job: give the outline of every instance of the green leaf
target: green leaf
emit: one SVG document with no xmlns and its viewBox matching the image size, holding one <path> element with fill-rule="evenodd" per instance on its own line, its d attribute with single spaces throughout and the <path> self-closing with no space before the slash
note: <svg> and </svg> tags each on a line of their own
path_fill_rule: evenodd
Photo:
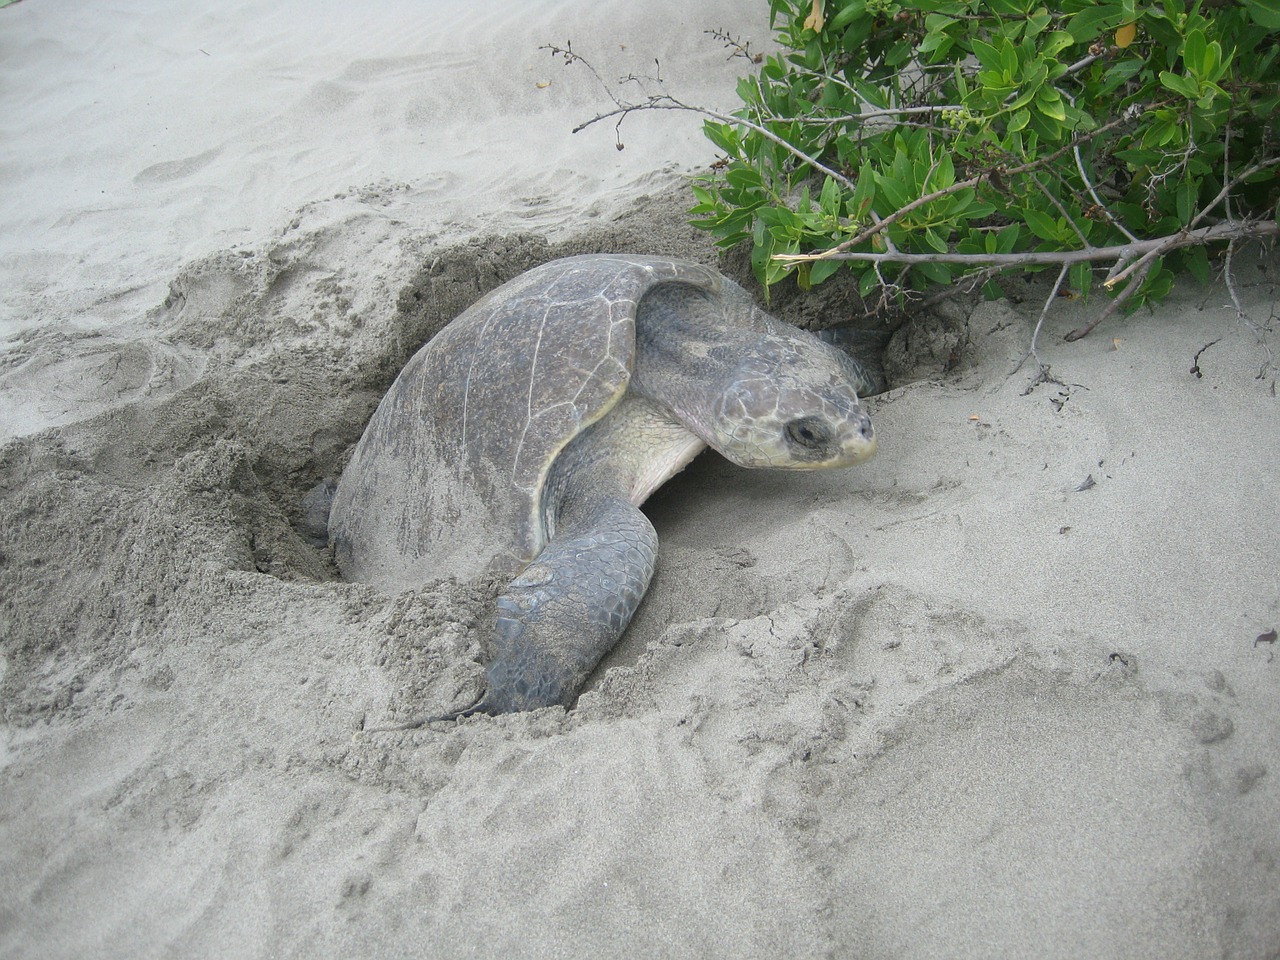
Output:
<svg viewBox="0 0 1280 960">
<path fill-rule="evenodd" d="M 1134 299 L 1140 299 L 1144 302 L 1150 300 L 1161 300 L 1171 291 L 1174 281 L 1174 274 L 1165 268 L 1161 260 L 1156 260 L 1145 281 Z"/>
<path fill-rule="evenodd" d="M 1141 72 L 1145 66 L 1145 61 L 1137 57 L 1131 57 L 1117 62 L 1107 69 L 1103 76 L 1102 84 L 1098 89 L 1098 96 L 1106 97 Z"/>
<path fill-rule="evenodd" d="M 927 185 L 930 191 L 951 187 L 956 182 L 954 164 L 950 153 L 944 153 L 939 158 Z"/>
<path fill-rule="evenodd" d="M 1207 252 L 1204 246 L 1196 246 L 1185 249 L 1183 256 L 1184 264 L 1188 271 L 1202 284 L 1208 283 L 1211 276 L 1211 271 Z"/>
<path fill-rule="evenodd" d="M 1046 82 L 1048 71 L 1048 66 L 1042 61 L 1038 61 L 1030 65 L 1023 73 L 1022 83 L 1022 87 L 1037 90 Z"/>
<path fill-rule="evenodd" d="M 844 262 L 836 259 L 822 259 L 811 263 L 809 280 L 811 284 L 816 285 L 821 283 L 839 271 Z"/>
<path fill-rule="evenodd" d="M 797 213 L 784 206 L 762 206 L 757 212 L 757 217 L 768 227 L 770 234 L 781 243 L 786 243 L 796 238 L 803 232 L 804 224 L 803 218 Z"/>
<path fill-rule="evenodd" d="M 945 239 L 936 231 L 930 228 L 923 231 L 923 236 L 927 245 L 932 248 L 935 252 L 944 253 L 948 252 L 948 245 Z"/>
<path fill-rule="evenodd" d="M 1162 147 L 1173 142 L 1179 138 L 1180 130 L 1178 115 L 1169 110 L 1157 110 L 1156 118 L 1147 129 L 1142 138 L 1142 146 L 1148 149 Z"/>
<path fill-rule="evenodd" d="M 1195 213 L 1196 200 L 1198 196 L 1198 181 L 1188 179 L 1179 183 L 1176 192 L 1176 203 L 1178 219 L 1181 225 L 1189 225 Z"/>
<path fill-rule="evenodd" d="M 1073 264 L 1069 272 L 1069 282 L 1071 287 L 1083 297 L 1087 297 L 1092 285 L 1092 265 L 1086 262 Z"/>
<path fill-rule="evenodd" d="M 1023 210 L 1023 216 L 1028 226 L 1035 235 L 1046 241 L 1057 241 L 1059 234 L 1055 220 L 1042 211 L 1031 209 Z"/>
<path fill-rule="evenodd" d="M 767 287 L 767 266 L 774 250 L 774 244 L 772 239 L 768 234 L 762 221 L 757 221 L 752 233 L 753 247 L 751 254 L 751 265 L 756 279 Z"/>
<path fill-rule="evenodd" d="M 1105 31 L 1120 25 L 1124 20 L 1125 14 L 1118 3 L 1098 3 L 1087 6 L 1074 15 L 1065 27 L 1075 43 L 1087 43 L 1096 39 Z"/>
<path fill-rule="evenodd" d="M 1027 19 L 1024 33 L 1027 38 L 1035 37 L 1041 33 L 1049 26 L 1052 21 L 1052 17 L 1042 9 L 1033 14 Z"/>
<path fill-rule="evenodd" d="M 1076 42 L 1072 34 L 1064 30 L 1055 30 L 1043 41 L 1040 47 L 1040 55 L 1047 58 L 1053 58 Z"/>
<path fill-rule="evenodd" d="M 984 94 L 1000 101 L 1016 91 L 1010 79 L 996 71 L 980 70 L 976 77 Z"/>
<path fill-rule="evenodd" d="M 1005 254 L 1014 252 L 1018 245 L 1018 242 L 1021 238 L 1021 230 L 1019 224 L 1012 224 L 1000 230 L 997 234 L 997 249 L 995 252 Z"/>
<path fill-rule="evenodd" d="M 826 175 L 819 200 L 819 205 L 824 214 L 833 218 L 839 215 L 841 192 L 839 186 L 832 177 Z"/>
<path fill-rule="evenodd" d="M 857 18 L 866 15 L 866 4 L 860 0 L 855 0 L 846 4 L 827 24 L 827 28 L 832 31 L 842 31 Z"/>
<path fill-rule="evenodd" d="M 703 125 L 704 133 L 716 146 L 732 157 L 736 158 L 741 156 L 741 145 L 734 128 L 727 124 L 718 123 L 708 120 Z"/>
<path fill-rule="evenodd" d="M 859 293 L 861 297 L 867 299 L 878 284 L 878 277 L 875 271 L 868 266 L 859 281 Z"/>
<path fill-rule="evenodd" d="M 793 265 L 793 270 L 796 280 L 798 288 L 802 291 L 809 291 L 813 285 L 810 276 L 810 264 L 807 262 L 802 262 Z"/>
<path fill-rule="evenodd" d="M 1200 86 L 1194 79 L 1174 74 L 1168 71 L 1161 71 L 1159 77 L 1162 85 L 1173 92 L 1188 99 L 1197 99 L 1200 94 Z"/>
<path fill-rule="evenodd" d="M 1159 159 L 1160 155 L 1157 151 L 1133 148 L 1114 151 L 1114 156 L 1124 162 L 1131 171 L 1140 167 L 1152 165 Z"/>
<path fill-rule="evenodd" d="M 733 165 L 725 173 L 725 179 L 729 185 L 739 191 L 748 192 L 763 189 L 763 182 L 761 173 L 757 170 L 750 167 L 739 165 Z"/>
<path fill-rule="evenodd" d="M 953 18 L 937 14 L 928 14 L 925 18 L 925 35 L 917 47 L 918 52 L 923 53 L 937 52 L 939 56 L 944 55 L 954 44 L 954 40 L 947 31 L 953 25 L 959 22 Z"/>
<path fill-rule="evenodd" d="M 1002 61 L 1000 51 L 991 44 L 980 40 L 974 40 L 971 45 L 973 53 L 983 67 L 990 71 L 999 79 Z"/>
<path fill-rule="evenodd" d="M 1014 98 L 1006 103 L 1004 109 L 1011 112 L 1017 111 L 1025 107 L 1037 98 L 1038 91 L 1038 87 L 1034 86 L 1028 86 L 1024 84 Z"/>
<path fill-rule="evenodd" d="M 1018 74 L 1019 61 L 1016 48 L 1008 40 L 998 36 L 1001 59 L 1001 68 L 1005 76 L 1011 79 Z"/>
<path fill-rule="evenodd" d="M 1270 30 L 1280 30 L 1280 0 L 1241 0 L 1252 21 Z"/>
<path fill-rule="evenodd" d="M 784 279 L 787 275 L 792 270 L 791 266 L 783 262 L 772 260 L 768 260 L 765 265 L 765 278 L 764 282 L 766 287 L 770 287 L 774 284 Z"/>
<path fill-rule="evenodd" d="M 969 221 L 982 220 L 990 217 L 995 213 L 997 208 L 994 205 L 984 201 L 978 201 L 976 192 L 968 191 L 973 197 L 973 203 L 968 203 L 960 210 Z"/>
<path fill-rule="evenodd" d="M 1040 113 L 1052 119 L 1060 122 L 1066 120 L 1066 115 L 1061 94 L 1053 88 L 1045 87 L 1040 90 L 1036 100 L 1036 105 Z"/>
<path fill-rule="evenodd" d="M 895 208 L 902 208 L 914 198 L 906 185 L 891 174 L 874 173 L 877 188 L 891 206 Z"/>
<path fill-rule="evenodd" d="M 950 284 L 952 276 L 951 268 L 948 264 L 924 262 L 915 265 L 914 269 L 924 276 L 933 283 L 942 286 Z"/>
<path fill-rule="evenodd" d="M 858 221 L 868 217 L 873 208 L 876 195 L 876 176 L 864 172 L 856 181 L 856 187 L 852 199 L 847 208 L 848 215 Z"/>
<path fill-rule="evenodd" d="M 1195 76 L 1202 79 L 1205 75 L 1201 70 L 1207 51 L 1207 44 L 1203 31 L 1198 29 L 1192 29 L 1186 35 L 1183 46 L 1182 55 L 1184 66 Z"/>
</svg>

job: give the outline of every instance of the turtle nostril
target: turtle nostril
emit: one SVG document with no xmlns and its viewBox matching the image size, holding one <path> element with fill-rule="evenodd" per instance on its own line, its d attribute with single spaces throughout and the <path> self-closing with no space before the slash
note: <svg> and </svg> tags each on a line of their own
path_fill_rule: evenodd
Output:
<svg viewBox="0 0 1280 960">
<path fill-rule="evenodd" d="M 861 415 L 858 426 L 858 431 L 861 437 L 865 440 L 870 440 L 874 435 L 874 429 L 870 417 L 864 413 Z"/>
<path fill-rule="evenodd" d="M 830 442 L 831 434 L 829 429 L 821 419 L 816 417 L 805 417 L 795 419 L 787 423 L 785 429 L 787 438 L 792 444 L 809 449 L 817 449 Z"/>
</svg>

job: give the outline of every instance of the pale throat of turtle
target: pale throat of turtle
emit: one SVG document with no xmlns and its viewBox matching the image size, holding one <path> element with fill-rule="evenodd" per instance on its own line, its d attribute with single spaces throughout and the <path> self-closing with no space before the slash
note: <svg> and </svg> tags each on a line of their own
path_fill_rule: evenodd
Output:
<svg viewBox="0 0 1280 960">
<path fill-rule="evenodd" d="M 686 466 L 707 444 L 652 400 L 628 393 L 600 420 L 573 439 L 554 460 L 543 489 L 543 519 L 548 539 L 557 536 L 557 529 L 569 528 L 603 499 L 622 498 L 639 507 L 657 489 Z"/>
</svg>

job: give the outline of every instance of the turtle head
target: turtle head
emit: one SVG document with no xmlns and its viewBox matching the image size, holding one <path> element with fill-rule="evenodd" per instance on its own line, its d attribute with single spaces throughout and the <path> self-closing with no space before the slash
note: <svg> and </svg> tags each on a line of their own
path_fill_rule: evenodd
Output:
<svg viewBox="0 0 1280 960">
<path fill-rule="evenodd" d="M 855 386 L 860 374 L 851 359 L 837 349 L 802 331 L 787 332 L 774 329 L 758 340 L 723 382 L 703 439 L 724 456 L 742 466 L 806 470 L 851 466 L 873 457 L 878 445 L 870 419 L 860 403 Z"/>
</svg>

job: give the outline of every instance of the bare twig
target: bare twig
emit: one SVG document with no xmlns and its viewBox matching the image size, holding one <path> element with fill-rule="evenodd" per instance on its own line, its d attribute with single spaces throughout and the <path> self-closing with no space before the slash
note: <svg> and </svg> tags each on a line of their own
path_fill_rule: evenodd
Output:
<svg viewBox="0 0 1280 960">
<path fill-rule="evenodd" d="M 1274 355 L 1260 327 L 1249 317 L 1242 304 L 1237 291 L 1232 270 L 1232 261 L 1235 245 L 1235 240 L 1228 243 L 1224 259 L 1223 278 L 1239 320 L 1252 332 L 1257 342 L 1265 351 L 1265 358 L 1256 377 L 1258 379 L 1265 379 L 1275 370 Z"/>
<path fill-rule="evenodd" d="M 1071 76 L 1081 71 L 1086 68 L 1094 62 L 1106 55 L 1099 52 L 1099 54 L 1090 54 L 1078 61 L 1068 66 L 1063 76 Z"/>
<path fill-rule="evenodd" d="M 1029 251 L 1018 253 L 902 253 L 846 251 L 817 254 L 775 254 L 774 259 L 790 263 L 810 262 L 823 259 L 853 260 L 880 263 L 890 262 L 903 264 L 950 263 L 966 265 L 1037 266 L 1123 260 L 1155 251 L 1162 253 L 1182 247 L 1245 238 L 1274 238 L 1280 235 L 1280 224 L 1275 221 L 1235 220 L 1159 238 L 1103 247 L 1088 246 L 1081 249 L 1060 251 Z"/>
<path fill-rule="evenodd" d="M 796 158 L 816 171 L 831 177 L 848 191 L 856 190 L 856 185 L 852 180 L 796 147 L 764 126 L 742 117 L 728 115 L 707 108 L 683 103 L 669 94 L 651 94 L 643 102 L 633 103 L 620 100 L 591 64 L 566 46 L 545 45 L 541 48 L 564 58 L 566 63 L 582 63 L 599 81 L 615 104 L 615 109 L 600 114 L 574 127 L 571 132 L 577 133 L 607 119 L 617 117 L 619 123 L 632 113 L 649 110 L 672 110 L 696 113 L 723 123 L 746 127 L 786 150 Z"/>
<path fill-rule="evenodd" d="M 703 30 L 705 34 L 709 35 L 723 42 L 725 49 L 729 49 L 730 53 L 727 59 L 742 58 L 754 65 L 762 64 L 766 55 L 762 52 L 752 52 L 749 41 L 743 41 L 722 29 Z"/>
<path fill-rule="evenodd" d="M 1088 246 L 1089 242 L 1087 237 L 1061 202 L 1049 191 L 1035 174 L 1031 174 L 1030 179 L 1051 204 L 1055 207 L 1074 232 L 1083 246 Z"/>
<path fill-rule="evenodd" d="M 1070 268 L 1070 264 L 1063 264 L 1043 306 L 1032 335 L 1028 353 L 1023 358 L 1014 372 L 1021 367 L 1028 357 L 1033 357 L 1037 364 L 1038 370 L 1036 375 L 1024 390 L 1022 395 L 1028 395 L 1039 383 L 1054 381 L 1049 372 L 1050 368 L 1040 357 L 1038 351 L 1038 339 L 1045 320 L 1054 302 L 1058 296 Z"/>
<path fill-rule="evenodd" d="M 1117 311 L 1142 285 L 1155 262 L 1153 258 L 1147 261 L 1138 271 L 1131 276 L 1128 284 L 1113 298 L 1099 315 L 1089 323 L 1066 334 L 1063 338 L 1069 342 L 1073 342 L 1085 336 Z"/>
<path fill-rule="evenodd" d="M 553 45 L 545 45 L 541 48 L 563 57 L 566 63 L 582 63 L 590 70 L 616 105 L 616 109 L 601 114 L 573 128 L 571 132 L 577 133 L 605 119 L 616 117 L 615 136 L 618 149 L 623 149 L 618 132 L 623 121 L 631 113 L 644 110 L 675 110 L 696 113 L 727 124 L 742 126 L 752 130 L 779 146 L 812 169 L 830 177 L 847 190 L 854 191 L 857 185 L 846 176 L 823 164 L 816 158 L 802 151 L 764 126 L 739 116 L 731 116 L 699 106 L 686 104 L 667 94 L 651 95 L 642 103 L 628 103 L 620 100 L 591 64 L 571 50 L 570 44 L 563 48 Z M 896 252 L 896 247 L 886 235 L 885 242 L 889 252 Z M 872 219 L 878 223 L 880 218 L 872 212 Z"/>
<path fill-rule="evenodd" d="M 936 114 L 946 110 L 959 109 L 955 106 L 927 107 L 870 108 L 855 114 L 832 115 L 825 117 L 789 117 L 780 115 L 768 117 L 770 121 L 781 124 L 800 123 L 817 126 L 854 125 L 864 125 L 872 121 L 893 118 Z M 950 128 L 932 127 L 941 131 Z M 734 117 L 733 122 L 739 122 L 740 118 Z"/>
<path fill-rule="evenodd" d="M 1080 144 L 1075 144 L 1073 150 L 1078 172 L 1090 196 L 1094 201 L 1096 210 L 1100 211 L 1106 218 L 1108 223 L 1125 235 L 1132 242 L 1138 242 L 1138 238 L 1119 220 L 1111 212 L 1098 194 L 1086 171 L 1079 149 Z"/>
<path fill-rule="evenodd" d="M 975 270 L 957 278 L 952 285 L 942 287 L 934 293 L 920 301 L 918 305 L 921 309 L 926 309 L 955 296 L 970 294 L 979 287 L 984 285 L 1003 271 L 1004 267 L 994 266 L 987 266 Z"/>
<path fill-rule="evenodd" d="M 1209 215 L 1218 204 L 1223 203 L 1230 193 L 1247 179 L 1261 172 L 1280 165 L 1280 157 L 1274 157 L 1268 160 L 1254 164 L 1232 178 L 1224 178 L 1225 182 L 1218 194 L 1192 219 L 1190 226 L 1194 228 Z"/>
<path fill-rule="evenodd" d="M 1182 233 L 1163 238 L 1140 257 L 1121 270 L 1112 274 L 1103 284 L 1111 289 L 1137 270 L 1145 273 L 1152 261 L 1179 247 L 1193 245 L 1197 240 L 1190 243 L 1180 242 L 1181 238 L 1197 235 L 1202 231 L 1191 229 Z M 1206 218 L 1219 203 L 1223 203 L 1233 189 L 1249 177 L 1257 173 L 1280 164 L 1280 157 L 1254 165 L 1235 177 L 1228 179 L 1217 196 L 1203 207 L 1190 223 L 1190 227 L 1194 228 Z M 1222 235 L 1201 242 L 1210 242 L 1214 239 L 1225 240 L 1239 239 L 1248 236 L 1275 236 L 1276 221 L 1254 221 L 1260 227 L 1271 227 L 1256 233 L 1227 231 Z M 1217 226 L 1234 223 L 1249 223 L 1250 221 L 1227 221 Z"/>
<path fill-rule="evenodd" d="M 1094 210 L 1106 218 L 1107 222 L 1118 230 L 1131 242 L 1138 242 L 1138 238 L 1126 227 L 1124 223 L 1113 215 L 1107 205 L 1097 192 L 1088 173 L 1080 151 L 1081 141 L 1072 144 L 1072 152 L 1078 174 L 1090 197 L 1094 202 Z M 1068 73 L 1078 68 L 1083 69 L 1101 56 L 1092 54 L 1070 67 Z M 1075 98 L 1063 90 L 1063 94 L 1075 107 Z"/>
</svg>

